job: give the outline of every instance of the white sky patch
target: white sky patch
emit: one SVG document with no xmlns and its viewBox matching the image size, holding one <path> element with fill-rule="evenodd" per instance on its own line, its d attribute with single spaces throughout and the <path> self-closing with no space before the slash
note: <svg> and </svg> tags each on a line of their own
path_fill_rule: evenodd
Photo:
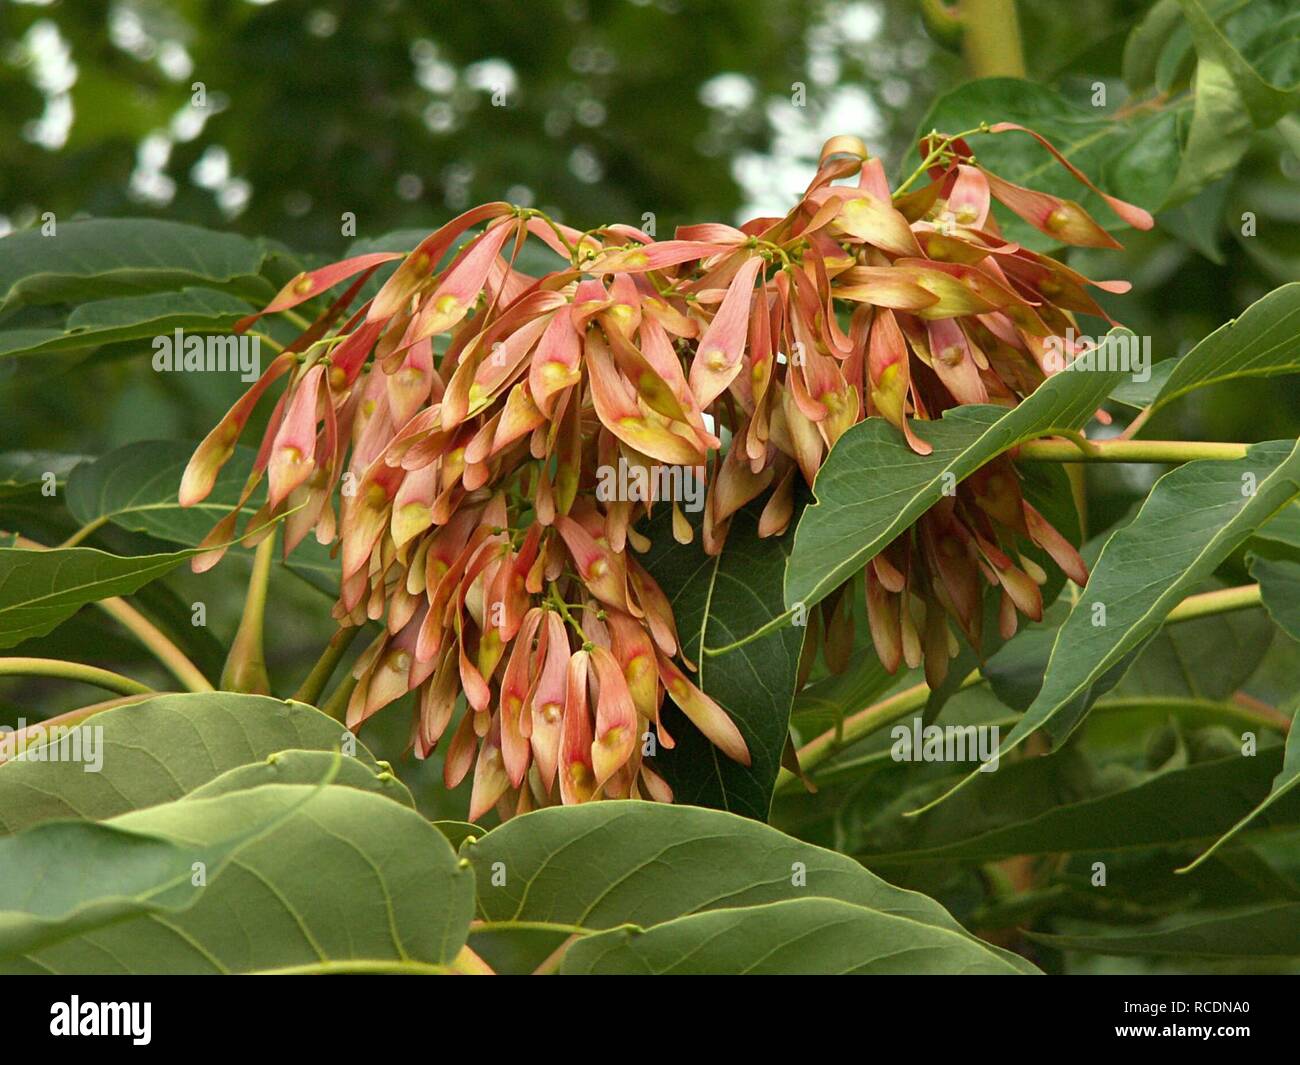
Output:
<svg viewBox="0 0 1300 1065">
<path fill-rule="evenodd" d="M 773 136 L 767 152 L 741 152 L 732 160 L 732 172 L 745 197 L 737 221 L 757 216 L 780 216 L 786 214 L 791 198 L 799 194 L 815 172 L 821 147 L 832 136 L 851 132 L 869 142 L 883 134 L 886 125 L 879 103 L 864 87 L 854 84 L 839 84 L 847 52 L 859 53 L 879 36 L 884 20 L 878 4 L 863 0 L 831 5 L 826 18 L 808 29 L 806 39 L 808 54 L 805 106 L 795 106 L 790 95 L 771 96 L 763 105 Z M 701 99 L 717 110 L 752 105 L 753 99 L 744 104 L 736 87 L 728 79 L 740 77 L 722 73 L 701 87 Z M 884 94 L 894 103 L 898 94 L 894 88 Z"/>
<path fill-rule="evenodd" d="M 512 66 L 504 60 L 497 58 L 489 58 L 471 64 L 464 69 L 464 79 L 469 86 L 477 90 L 490 93 L 503 89 L 508 96 L 515 91 L 518 79 Z"/>
<path fill-rule="evenodd" d="M 52 20 L 42 19 L 32 24 L 20 45 L 22 62 L 29 67 L 29 79 L 45 98 L 45 107 L 41 116 L 24 124 L 23 134 L 26 139 L 49 150 L 57 150 L 66 144 L 74 118 L 74 111 L 70 91 L 78 78 L 78 70 L 71 57 L 71 49 Z"/>
<path fill-rule="evenodd" d="M 738 112 L 748 109 L 754 102 L 756 91 L 752 81 L 746 76 L 732 72 L 725 72 L 715 76 L 702 84 L 699 90 L 699 98 L 704 105 L 715 110 Z"/>
<path fill-rule="evenodd" d="M 868 93 L 859 86 L 845 85 L 832 91 L 820 109 L 794 107 L 788 100 L 776 99 L 768 105 L 768 114 L 774 133 L 770 153 L 747 152 L 738 154 L 732 164 L 733 174 L 747 199 L 738 216 L 742 220 L 761 215 L 781 216 L 787 212 L 791 198 L 800 193 L 815 172 L 821 147 L 830 137 L 849 131 L 869 141 L 883 132 L 883 119 L 879 108 Z"/>
</svg>

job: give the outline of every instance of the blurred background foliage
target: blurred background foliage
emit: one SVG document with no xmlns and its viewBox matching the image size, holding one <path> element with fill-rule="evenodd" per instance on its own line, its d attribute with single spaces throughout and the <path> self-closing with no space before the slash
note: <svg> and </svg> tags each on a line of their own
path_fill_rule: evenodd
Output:
<svg viewBox="0 0 1300 1065">
<path fill-rule="evenodd" d="M 857 133 L 896 171 L 932 101 L 971 78 L 971 64 L 929 32 L 918 0 L 546 0 L 497 0 L 471 5 L 415 0 L 351 3 L 298 0 L 1 0 L 0 10 L 0 232 L 86 215 L 167 217 L 271 238 L 301 252 L 338 256 L 351 241 L 402 229 L 429 229 L 474 203 L 501 198 L 544 207 L 578 227 L 617 221 L 643 225 L 649 213 L 660 236 L 686 221 L 742 219 L 784 209 L 810 175 L 823 140 L 836 133 Z M 1081 269 L 1134 280 L 1135 293 L 1111 303 L 1117 318 L 1153 338 L 1156 359 L 1179 353 L 1275 285 L 1300 275 L 1298 126 L 1293 117 L 1256 136 L 1243 165 L 1184 206 L 1165 213 L 1153 234 L 1125 233 L 1127 252 L 1075 254 Z M 79 368 L 70 358 L 4 369 L 5 444 L 96 453 L 135 439 L 200 436 L 233 397 L 233 384 L 155 374 L 140 360 L 110 360 Z M 1082 105 L 1104 81 L 1112 110 L 1125 106 L 1120 71 L 1124 40 L 1148 6 L 1132 0 L 1037 0 L 1019 5 L 1026 74 Z M 1249 385 L 1236 394 L 1169 411 L 1150 433 L 1253 440 L 1284 435 L 1296 402 L 1253 405 Z M 1239 218 L 1247 209 L 1257 214 L 1257 235 L 1243 238 Z M 34 387 L 53 374 L 58 387 Z"/>
<path fill-rule="evenodd" d="M 426 231 L 472 204 L 499 198 L 541 207 L 579 228 L 614 222 L 653 226 L 661 238 L 683 223 L 783 212 L 811 175 L 823 140 L 837 133 L 859 134 L 896 174 L 933 102 L 986 70 L 941 39 L 931 0 L 483 0 L 470 4 L 412 0 L 0 0 L 0 234 L 84 216 L 167 218 L 267 238 L 315 261 L 340 256 L 351 243 L 398 230 Z M 1160 213 L 1151 233 L 1122 232 L 1125 251 L 1071 252 L 1069 262 L 1090 276 L 1132 279 L 1133 293 L 1106 301 L 1115 317 L 1151 340 L 1156 360 L 1178 355 L 1275 286 L 1300 277 L 1300 125 L 1294 115 L 1252 135 L 1241 164 L 1181 206 Z M 0 360 L 0 451 L 41 449 L 66 455 L 97 455 L 139 439 L 200 439 L 245 386 L 229 374 L 155 374 L 141 342 L 104 353 Z M 1102 83 L 1112 112 L 1125 106 L 1123 45 L 1150 5 L 1132 0 L 1035 0 L 1018 4 L 1026 76 L 1084 107 Z M 142 592 L 137 601 L 214 677 L 240 615 L 249 557 L 238 552 L 204 579 L 182 569 Z M 1283 380 L 1231 384 L 1195 393 L 1156 415 L 1145 436 L 1252 441 L 1296 436 L 1300 390 Z M 278 567 L 273 577 L 267 643 L 279 695 L 294 690 L 333 629 L 325 597 Z M 20 653 L 87 660 L 167 688 L 168 677 L 109 621 L 90 608 Z M 783 827 L 849 850 L 873 843 L 857 803 L 893 792 L 887 774 L 826 795 L 808 817 L 797 797 L 777 809 Z M 1087 528 L 1094 537 L 1129 512 L 1163 470 L 1155 467 L 1094 467 L 1089 471 Z M 0 686 L 0 720 L 33 719 L 104 697 L 77 684 L 9 680 Z M 77 524 L 36 492 L 0 498 L 0 526 L 53 544 Z M 437 758 L 401 772 L 430 816 L 462 817 L 466 797 L 441 792 Z M 408 715 L 393 708 L 368 725 L 362 739 L 390 758 L 404 747 Z M 169 547 L 110 526 L 92 544 L 127 555 Z M 1295 689 L 1289 665 L 1260 674 L 1251 692 L 1265 702 Z M 960 911 L 965 882 L 937 885 L 914 879 Z M 206 629 L 188 625 L 190 606 L 201 599 L 209 611 Z M 998 714 L 972 694 L 958 713 Z M 1279 661 L 1296 661 L 1290 641 Z"/>
</svg>

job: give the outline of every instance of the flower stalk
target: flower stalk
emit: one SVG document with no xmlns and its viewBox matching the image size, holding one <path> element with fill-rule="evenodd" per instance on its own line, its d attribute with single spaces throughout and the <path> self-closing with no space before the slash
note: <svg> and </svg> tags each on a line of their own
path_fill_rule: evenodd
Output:
<svg viewBox="0 0 1300 1065">
<path fill-rule="evenodd" d="M 220 678 L 220 685 L 223 690 L 255 694 L 269 695 L 271 691 L 264 650 L 264 619 L 270 570 L 274 552 L 276 534 L 273 529 L 256 549 L 246 597 L 244 611 Z"/>
</svg>

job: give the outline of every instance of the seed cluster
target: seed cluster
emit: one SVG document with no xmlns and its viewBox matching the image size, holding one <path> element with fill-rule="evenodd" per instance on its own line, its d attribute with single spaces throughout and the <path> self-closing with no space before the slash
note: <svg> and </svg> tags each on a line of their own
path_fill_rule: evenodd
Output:
<svg viewBox="0 0 1300 1065">
<path fill-rule="evenodd" d="M 964 136 L 925 138 L 918 173 L 892 192 L 880 161 L 851 136 L 829 141 L 814 179 L 786 216 L 681 227 L 669 241 L 621 224 L 581 233 L 531 209 L 488 203 L 451 220 L 407 255 L 366 254 L 298 276 L 260 313 L 284 312 L 348 281 L 348 286 L 274 361 L 196 450 L 180 487 L 182 506 L 205 498 L 263 393 L 288 374 L 239 505 L 211 531 L 193 567 L 208 569 L 237 536 L 236 520 L 264 478 L 267 501 L 245 527 L 246 542 L 282 515 L 288 552 L 308 535 L 340 547 L 342 583 L 334 615 L 344 626 L 383 620 L 383 632 L 358 660 L 346 724 L 353 728 L 410 690 L 419 692 L 411 745 L 424 758 L 447 732 L 461 691 L 469 706 L 445 748 L 445 782 L 454 787 L 474 768 L 471 817 L 602 797 L 672 798 L 670 787 L 643 759 L 642 737 L 653 722 L 657 744 L 674 746 L 659 713 L 665 693 L 727 757 L 748 764 L 747 743 L 727 713 L 693 683 L 668 599 L 636 557 L 649 546 L 637 523 L 657 506 L 671 508 L 673 536 L 719 553 L 737 510 L 762 497 L 760 536 L 782 535 L 794 515 L 797 481 L 810 485 L 827 452 L 851 425 L 874 414 L 888 420 L 920 454 L 930 448 L 912 426 L 964 403 L 1013 406 L 1060 366 L 1051 356 L 1079 312 L 1105 316 L 1086 286 L 1123 292 L 1124 282 L 1092 282 L 1056 260 L 1004 240 L 990 207 L 994 200 L 1063 244 L 1118 246 L 1078 204 L 1008 183 L 977 164 Z M 1036 543 L 1076 582 L 1088 575 L 1074 548 L 1022 497 L 1015 467 L 1004 457 L 970 477 L 865 567 L 870 633 L 886 668 L 923 665 L 931 685 L 940 682 L 957 647 L 949 622 L 978 647 L 985 588 L 998 588 L 1002 634 L 1014 632 L 1018 614 L 1041 617 L 1043 572 L 1023 551 Z M 694 469 L 707 482 L 702 519 L 693 525 L 675 499 L 610 499 L 596 490 L 599 473 L 623 462 L 653 486 L 661 465 Z M 842 593 L 825 610 L 827 660 L 843 664 L 847 604 Z M 514 265 L 530 237 L 560 255 L 564 265 L 538 278 Z M 402 260 L 373 297 L 351 310 L 376 269 Z M 1105 196 L 1125 222 L 1149 228 L 1147 213 Z M 1005 124 L 980 133 L 1030 132 Z M 1082 183 L 1088 180 L 1038 137 Z"/>
</svg>

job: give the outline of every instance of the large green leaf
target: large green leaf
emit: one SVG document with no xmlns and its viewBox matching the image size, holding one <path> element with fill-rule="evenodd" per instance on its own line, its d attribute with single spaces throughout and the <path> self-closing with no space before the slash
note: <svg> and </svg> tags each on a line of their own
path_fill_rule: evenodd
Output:
<svg viewBox="0 0 1300 1065">
<path fill-rule="evenodd" d="M 103 519 L 130 530 L 188 546 L 197 546 L 211 530 L 239 501 L 256 454 L 252 448 L 239 447 L 220 471 L 211 493 L 200 503 L 184 508 L 178 502 L 179 484 L 195 446 L 181 441 L 138 441 L 77 466 L 68 479 L 66 503 L 73 516 L 84 524 Z M 338 563 L 329 557 L 329 550 L 309 535 L 289 556 L 285 566 L 319 589 L 333 595 L 338 586 Z M 243 508 L 244 522 L 259 509 L 256 500 L 250 500 Z"/>
<path fill-rule="evenodd" d="M 180 798 L 234 769 L 261 766 L 262 782 L 305 782 L 285 775 L 293 766 L 267 766 L 266 759 L 286 750 L 336 752 L 344 741 L 343 725 L 308 705 L 254 695 L 216 692 L 160 696 L 97 714 L 87 723 L 99 729 L 102 768 L 88 773 L 82 763 L 41 759 L 39 749 L 0 766 L 0 833 L 12 833 L 44 820 L 67 817 L 101 820 Z M 371 753 L 358 742 L 354 759 L 373 775 L 381 770 Z M 307 780 L 324 779 L 322 771 Z"/>
<path fill-rule="evenodd" d="M 412 810 L 375 794 L 353 788 L 269 785 L 206 799 L 189 799 L 123 815 L 99 826 L 166 841 L 198 863 L 254 826 L 270 826 L 240 845 L 228 864 L 207 867 L 207 885 L 189 891 L 193 898 L 185 908 L 161 917 L 143 910 L 100 928 L 50 928 L 44 938 L 63 941 L 24 950 L 21 957 L 0 960 L 9 971 L 93 974 L 246 972 L 333 960 L 382 959 L 444 964 L 452 960 L 464 944 L 473 908 L 473 874 L 461 867 L 442 835 Z M 64 905 L 86 906 L 116 891 L 117 863 L 111 855 L 101 853 L 81 876 L 63 875 Z M 66 823 L 51 822 L 0 842 L 0 846 L 31 852 L 33 867 L 50 869 L 69 856 L 57 837 Z"/>
<path fill-rule="evenodd" d="M 266 297 L 274 293 L 259 275 L 267 251 L 245 237 L 162 220 L 138 219 L 96 219 L 58 223 L 55 235 L 46 236 L 36 229 L 20 231 L 0 241 L 0 311 L 22 304 L 72 303 L 199 284 Z"/>
<path fill-rule="evenodd" d="M 852 426 L 838 441 L 818 473 L 814 486 L 816 503 L 806 508 L 798 523 L 785 576 L 785 603 L 811 607 L 864 565 L 943 497 L 944 492 L 998 455 L 1026 440 L 1060 431 L 1075 431 L 1085 424 L 1122 376 L 1119 371 L 1065 372 L 1053 376 L 1014 409 L 979 404 L 952 408 L 937 422 L 914 421 L 914 431 L 934 447 L 930 455 L 913 453 L 897 430 L 882 418 L 871 418 Z M 1101 365 L 1117 333 L 1111 333 L 1097 355 Z"/>
<path fill-rule="evenodd" d="M 1147 382 L 1124 382 L 1111 397 L 1133 406 L 1159 408 L 1198 388 L 1242 377 L 1263 377 L 1300 372 L 1300 344 L 1295 343 L 1300 327 L 1300 281 L 1279 287 L 1251 305 L 1238 317 L 1221 326 L 1197 344 L 1183 357 L 1157 364 Z"/>
<path fill-rule="evenodd" d="M 1057 635 L 1040 692 L 1001 746 L 1003 757 L 1039 727 L 1045 727 L 1059 744 L 1085 716 L 1098 683 L 1152 638 L 1171 609 L 1217 567 L 1253 531 L 1300 492 L 1300 445 L 1285 441 L 1254 445 L 1243 460 L 1191 462 L 1161 477 L 1133 521 L 1113 535 L 1104 547 L 1087 586 Z"/>
<path fill-rule="evenodd" d="M 45 635 L 85 605 L 108 597 L 125 595 L 166 574 L 194 554 L 194 550 L 129 557 L 123 557 L 88 548 L 79 547 L 44 551 L 18 548 L 0 548 L 0 648 L 10 647 L 32 637 Z"/>
<path fill-rule="evenodd" d="M 460 851 L 471 860 L 478 876 L 478 912 L 489 922 L 536 921 L 599 930 L 630 922 L 644 928 L 694 913 L 810 897 L 833 898 L 898 918 L 916 926 L 967 935 L 934 899 L 889 885 L 848 857 L 800 841 L 755 821 L 713 810 L 629 801 L 543 809 L 511 820 Z M 1024 963 L 1000 952 L 1000 956 L 1028 971 Z"/>
<path fill-rule="evenodd" d="M 758 538 L 756 512 L 750 507 L 734 515 L 724 550 L 717 556 L 706 556 L 698 541 L 682 546 L 672 537 L 667 509 L 661 508 L 648 532 L 654 544 L 642 561 L 671 601 L 684 654 L 699 667 L 693 680 L 731 715 L 745 738 L 753 763 L 746 768 L 718 751 L 667 699 L 664 708 L 666 725 L 677 745 L 671 750 L 661 747 L 652 764 L 670 782 L 677 802 L 726 809 L 765 821 L 787 732 L 804 629 L 787 624 L 746 645 L 719 655 L 702 654 L 701 647 L 723 647 L 759 629 L 782 614 L 781 579 L 790 545 L 789 537 Z"/>
<path fill-rule="evenodd" d="M 176 329 L 207 333 L 228 330 L 234 323 L 254 310 L 249 302 L 219 290 L 200 288 L 186 288 L 176 292 L 163 292 L 98 300 L 76 306 L 61 326 L 55 328 L 0 330 L 0 357 L 34 355 L 83 349 L 170 333 Z"/>
<path fill-rule="evenodd" d="M 1060 949 L 1112 955 L 1211 958 L 1300 958 L 1300 904 L 1291 903 L 1248 908 L 1234 911 L 1174 918 L 1158 929 L 1107 935 L 1034 935 L 1039 942 Z"/>
<path fill-rule="evenodd" d="M 1017 970 L 972 940 L 950 930 L 936 928 L 836 900 L 809 898 L 697 914 L 650 928 L 620 928 L 579 940 L 567 950 L 561 972 L 567 975 L 840 974 L 953 974 L 1014 975 Z"/>
</svg>

